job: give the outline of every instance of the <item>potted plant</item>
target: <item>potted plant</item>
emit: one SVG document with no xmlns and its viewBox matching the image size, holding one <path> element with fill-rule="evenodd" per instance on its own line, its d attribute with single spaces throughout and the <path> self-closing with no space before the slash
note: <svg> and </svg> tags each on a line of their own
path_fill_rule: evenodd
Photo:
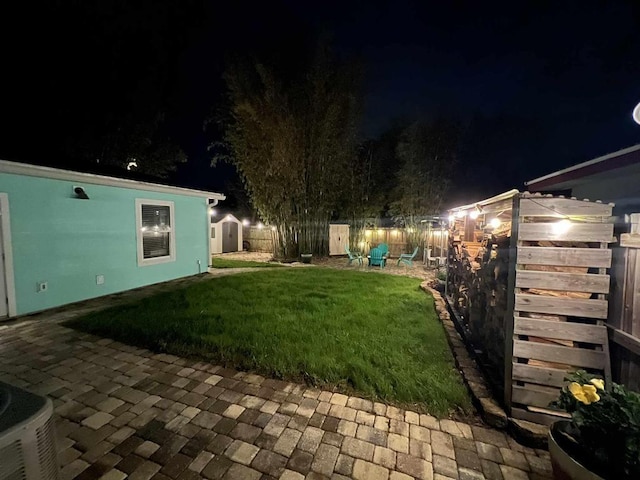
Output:
<svg viewBox="0 0 640 480">
<path fill-rule="evenodd" d="M 559 399 L 553 405 L 564 409 L 571 414 L 571 421 L 558 421 L 551 427 L 549 435 L 549 449 L 555 478 L 565 480 L 592 479 L 621 480 L 640 479 L 640 395 L 614 383 L 607 386 L 601 378 L 581 370 L 566 377 L 569 382 L 562 390 Z"/>
<path fill-rule="evenodd" d="M 310 264 L 312 259 L 312 254 L 310 253 L 304 253 L 300 255 L 302 263 L 306 264 Z"/>
</svg>

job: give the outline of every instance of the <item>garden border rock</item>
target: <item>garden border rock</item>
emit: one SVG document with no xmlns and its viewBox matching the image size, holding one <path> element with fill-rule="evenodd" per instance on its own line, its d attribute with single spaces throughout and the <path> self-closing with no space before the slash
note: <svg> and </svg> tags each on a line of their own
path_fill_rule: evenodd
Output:
<svg viewBox="0 0 640 480">
<path fill-rule="evenodd" d="M 509 417 L 501 406 L 492 396 L 482 373 L 452 321 L 448 304 L 439 291 L 432 288 L 427 281 L 421 283 L 420 288 L 433 296 L 436 310 L 445 330 L 446 336 L 454 357 L 455 363 L 471 396 L 474 403 L 485 423 L 497 429 L 505 430 L 517 441 L 522 444 L 534 448 L 547 448 L 548 427 L 530 422 Z"/>
</svg>

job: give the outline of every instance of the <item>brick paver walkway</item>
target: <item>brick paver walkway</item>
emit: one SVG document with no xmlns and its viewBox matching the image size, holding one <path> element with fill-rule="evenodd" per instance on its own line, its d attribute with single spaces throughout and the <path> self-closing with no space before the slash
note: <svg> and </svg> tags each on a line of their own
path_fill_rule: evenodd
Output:
<svg viewBox="0 0 640 480">
<path fill-rule="evenodd" d="M 63 480 L 77 479 L 188 480 L 197 478 L 247 480 L 357 479 L 368 480 L 450 479 L 497 479 L 510 480 L 551 478 L 548 452 L 522 447 L 502 432 L 449 420 L 443 420 L 354 397 L 313 389 L 164 354 L 159 354 L 63 328 L 57 321 L 87 310 L 85 305 L 0 327 L 0 380 L 52 397 L 56 411 L 59 454 Z"/>
</svg>

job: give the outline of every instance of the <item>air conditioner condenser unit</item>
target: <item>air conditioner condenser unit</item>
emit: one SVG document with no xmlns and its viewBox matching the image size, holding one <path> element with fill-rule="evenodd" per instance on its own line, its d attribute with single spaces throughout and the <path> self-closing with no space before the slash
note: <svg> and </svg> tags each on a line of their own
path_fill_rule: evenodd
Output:
<svg viewBox="0 0 640 480">
<path fill-rule="evenodd" d="M 55 436 L 53 422 L 53 405 L 50 399 L 4 383 L 0 381 L 0 480 L 53 480 L 59 478 L 59 467 L 57 462 Z"/>
</svg>

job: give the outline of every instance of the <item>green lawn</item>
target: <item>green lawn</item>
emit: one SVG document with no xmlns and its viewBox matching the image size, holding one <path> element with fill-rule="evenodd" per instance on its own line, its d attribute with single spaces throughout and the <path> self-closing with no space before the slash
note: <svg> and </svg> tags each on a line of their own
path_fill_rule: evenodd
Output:
<svg viewBox="0 0 640 480">
<path fill-rule="evenodd" d="M 130 305 L 115 307 L 68 322 L 74 328 L 160 351 L 200 358 L 244 370 L 251 370 L 270 376 L 356 393 L 362 396 L 403 405 L 412 404 L 419 409 L 441 416 L 455 409 L 466 411 L 470 410 L 470 401 L 454 364 L 442 327 L 435 314 L 432 298 L 419 289 L 419 280 L 398 276 L 317 268 L 267 270 L 216 278 L 142 300 Z"/>
<path fill-rule="evenodd" d="M 229 259 L 219 258 L 213 257 L 211 266 L 215 268 L 236 268 L 259 267 L 282 267 L 283 265 L 276 263 L 272 263 L 252 261 L 237 260 Z"/>
</svg>

